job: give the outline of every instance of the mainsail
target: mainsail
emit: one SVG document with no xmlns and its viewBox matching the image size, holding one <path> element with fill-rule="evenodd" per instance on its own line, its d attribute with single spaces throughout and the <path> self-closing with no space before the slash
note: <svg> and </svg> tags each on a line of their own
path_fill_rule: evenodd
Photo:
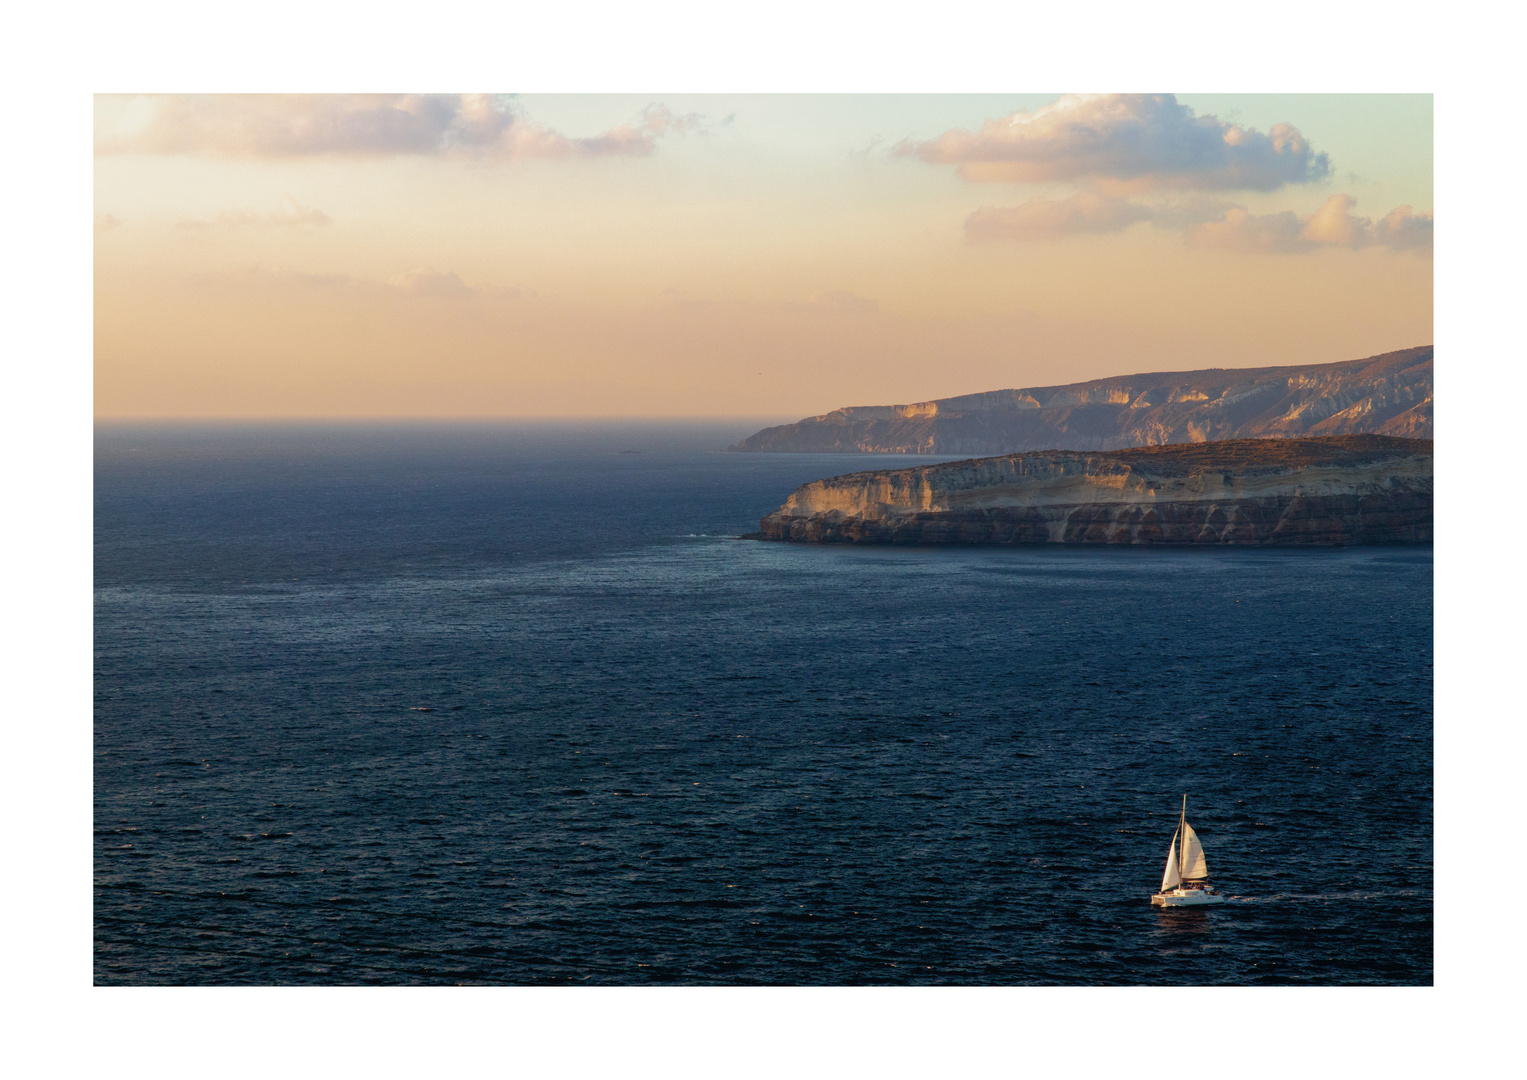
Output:
<svg viewBox="0 0 1527 1080">
<path fill-rule="evenodd" d="M 1184 839 L 1180 873 L 1183 880 L 1188 881 L 1200 880 L 1208 877 L 1207 865 L 1203 850 L 1194 830 L 1184 821 L 1182 825 Z"/>
<path fill-rule="evenodd" d="M 1175 833 L 1170 847 L 1161 888 L 1162 893 L 1180 884 L 1182 879 L 1179 873 L 1177 854 L 1177 837 Z"/>
</svg>

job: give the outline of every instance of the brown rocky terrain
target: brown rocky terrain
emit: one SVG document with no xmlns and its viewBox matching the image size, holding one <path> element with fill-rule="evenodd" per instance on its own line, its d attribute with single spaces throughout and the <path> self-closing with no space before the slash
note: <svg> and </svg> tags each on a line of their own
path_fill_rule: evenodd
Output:
<svg viewBox="0 0 1527 1080">
<path fill-rule="evenodd" d="M 778 510 L 764 517 L 752 538 L 829 543 L 952 544 L 1171 544 L 1340 546 L 1358 544 L 1429 543 L 1432 538 L 1432 441 L 1371 434 L 1312 438 L 1231 440 L 1093 452 L 1047 451 L 844 475 L 801 485 Z"/>
<path fill-rule="evenodd" d="M 1001 390 L 906 405 L 851 407 L 758 432 L 730 449 L 738 451 L 999 454 L 1046 449 L 1094 450 L 1232 439 L 1340 435 L 1367 433 L 1431 439 L 1433 347 L 1427 346 L 1333 364 L 1135 374 L 1062 386 Z"/>
</svg>

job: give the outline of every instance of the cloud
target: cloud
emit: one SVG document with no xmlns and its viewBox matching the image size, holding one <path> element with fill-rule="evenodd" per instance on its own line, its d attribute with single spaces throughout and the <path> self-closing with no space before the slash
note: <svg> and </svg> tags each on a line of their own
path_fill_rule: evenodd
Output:
<svg viewBox="0 0 1527 1080">
<path fill-rule="evenodd" d="M 427 266 L 393 276 L 386 282 L 390 287 L 411 296 L 443 297 L 456 297 L 472 295 L 477 291 L 466 285 L 454 271 L 437 271 Z"/>
<path fill-rule="evenodd" d="M 1187 238 L 1190 246 L 1228 248 L 1242 250 L 1273 252 L 1311 251 L 1317 245 L 1300 239 L 1303 223 L 1291 210 L 1263 215 L 1252 214 L 1243 207 L 1236 206 L 1229 209 L 1221 220 L 1201 224 L 1189 231 Z"/>
<path fill-rule="evenodd" d="M 1433 246 L 1433 211 L 1428 211 L 1422 214 L 1416 214 L 1411 205 L 1404 205 L 1393 210 L 1373 225 L 1373 235 L 1376 242 L 1395 249 L 1432 251 Z"/>
<path fill-rule="evenodd" d="M 94 215 L 94 232 L 98 234 L 110 231 L 120 226 L 123 222 L 113 215 L 107 213 Z"/>
<path fill-rule="evenodd" d="M 954 164 L 966 180 L 1031 182 L 1092 181 L 1133 189 L 1273 190 L 1288 184 L 1315 182 L 1331 175 L 1327 154 L 1314 152 L 1296 128 L 1284 122 L 1264 133 L 1219 120 L 1211 115 L 1199 116 L 1169 94 L 1069 95 L 1044 108 L 987 121 L 976 133 L 953 129 L 928 142 L 901 144 L 895 152 L 933 163 Z"/>
<path fill-rule="evenodd" d="M 108 133 L 96 141 L 96 154 L 180 154 L 219 158 L 288 158 L 326 155 L 363 157 L 471 153 L 496 157 L 578 158 L 651 154 L 662 135 L 687 133 L 701 125 L 702 118 L 694 114 L 676 116 L 663 105 L 651 105 L 634 120 L 593 137 L 571 138 L 525 118 L 505 96 L 478 94 L 454 95 L 379 94 L 367 95 L 270 95 L 160 95 L 146 98 L 149 116 L 133 131 Z"/>
<path fill-rule="evenodd" d="M 1112 198 L 1089 192 L 1082 192 L 1064 199 L 1034 198 L 1018 206 L 1008 208 L 984 207 L 970 214 L 965 223 L 966 239 L 978 242 L 998 240 L 1053 240 L 1080 233 L 1115 233 L 1141 221 L 1150 220 L 1153 214 L 1151 208 L 1120 198 Z"/>
<path fill-rule="evenodd" d="M 1374 246 L 1431 253 L 1433 213 L 1415 214 L 1409 205 L 1396 208 L 1378 222 L 1352 213 L 1357 201 L 1348 194 L 1332 195 L 1316 212 L 1301 217 L 1288 210 L 1259 216 L 1239 206 L 1230 206 L 1220 220 L 1201 223 L 1186 232 L 1190 246 L 1252 251 L 1296 253 L 1335 247 L 1357 249 Z"/>
<path fill-rule="evenodd" d="M 330 224 L 332 219 L 323 211 L 303 205 L 290 195 L 284 195 L 275 210 L 263 214 L 251 209 L 243 209 L 226 211 L 210 219 L 192 219 L 178 222 L 177 226 L 183 229 L 200 230 L 213 228 L 268 227 L 293 228 L 324 226 Z"/>
<path fill-rule="evenodd" d="M 393 275 L 383 283 L 389 291 L 411 297 L 445 299 L 485 298 L 508 299 L 525 299 L 535 296 L 534 290 L 519 286 L 502 287 L 469 285 L 454 271 L 443 271 L 424 266 Z M 363 287 L 375 287 L 376 283 L 360 281 L 356 283 Z"/>
<path fill-rule="evenodd" d="M 316 274 L 284 267 L 276 268 L 250 266 L 240 270 L 208 273 L 191 279 L 194 284 L 219 289 L 255 289 L 293 294 L 344 294 L 377 298 L 474 299 L 518 300 L 534 297 L 535 291 L 526 287 L 471 286 L 455 272 L 426 266 L 398 273 L 384 280 L 340 274 Z"/>
<path fill-rule="evenodd" d="M 806 316 L 813 319 L 834 319 L 841 316 L 860 317 L 876 315 L 881 311 L 880 301 L 843 290 L 817 290 L 802 300 L 782 300 L 774 302 L 755 302 L 696 296 L 686 290 L 669 286 L 659 292 L 665 309 L 690 315 L 713 315 L 724 312 L 743 313 L 766 309 L 775 312 L 786 312 L 793 316 Z"/>
<path fill-rule="evenodd" d="M 455 271 L 438 271 L 431 267 L 425 266 L 394 275 L 384 284 L 394 292 L 413 297 L 448 299 L 481 298 L 504 299 L 526 299 L 535 296 L 535 290 L 520 286 L 499 287 L 495 286 L 469 286 Z"/>
<path fill-rule="evenodd" d="M 1075 234 L 1120 232 L 1136 223 L 1148 221 L 1156 229 L 1183 232 L 1189 246 L 1280 253 L 1297 253 L 1337 247 L 1356 249 L 1376 246 L 1427 253 L 1431 252 L 1433 213 L 1416 214 L 1411 206 L 1398 207 L 1376 222 L 1353 212 L 1357 200 L 1346 194 L 1333 195 L 1314 213 L 1302 216 L 1289 211 L 1258 215 L 1239 205 L 1201 197 L 1151 205 L 1085 191 L 1064 199 L 1034 198 L 1013 208 L 984 207 L 971 213 L 965 221 L 966 239 L 975 242 L 1008 241 L 1053 241 Z"/>
<path fill-rule="evenodd" d="M 295 293 L 338 293 L 369 286 L 376 287 L 381 283 L 369 282 L 343 274 L 322 274 L 296 270 L 286 267 L 249 266 L 236 270 L 212 271 L 195 275 L 188 279 L 191 284 L 208 288 L 241 290 L 250 289 Z"/>
</svg>

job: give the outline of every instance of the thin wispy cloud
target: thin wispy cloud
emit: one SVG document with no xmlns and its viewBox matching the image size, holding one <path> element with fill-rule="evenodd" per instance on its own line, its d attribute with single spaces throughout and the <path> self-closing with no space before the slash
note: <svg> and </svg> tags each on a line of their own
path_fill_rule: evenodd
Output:
<svg viewBox="0 0 1527 1080">
<path fill-rule="evenodd" d="M 1120 197 L 1109 197 L 1090 192 L 1082 192 L 1063 199 L 1035 198 L 1015 207 L 984 207 L 972 213 L 965 222 L 966 238 L 976 242 L 999 240 L 1029 241 L 1058 239 L 1077 234 L 1118 232 L 1138 222 L 1152 219 L 1152 209 Z"/>
<path fill-rule="evenodd" d="M 220 228 L 268 227 L 297 229 L 326 226 L 333 220 L 322 210 L 303 205 L 292 196 L 286 194 L 274 210 L 267 212 L 261 212 L 250 209 L 229 210 L 207 219 L 190 219 L 177 222 L 179 228 L 191 230 L 202 230 Z"/>
<path fill-rule="evenodd" d="M 500 299 L 507 300 L 527 299 L 535 295 L 534 290 L 520 286 L 476 286 L 468 284 L 457 272 L 425 266 L 404 271 L 382 279 L 341 274 L 314 273 L 286 267 L 256 266 L 199 275 L 190 281 L 195 285 L 222 290 L 275 292 L 296 295 L 309 294 L 369 296 L 373 298 L 414 298 L 444 300 Z"/>
<path fill-rule="evenodd" d="M 381 283 L 365 281 L 345 274 L 330 274 L 309 272 L 283 266 L 277 267 L 252 265 L 234 269 L 214 270 L 194 275 L 186 280 L 189 285 L 219 291 L 257 291 L 299 294 L 336 294 L 366 286 L 376 287 Z"/>
<path fill-rule="evenodd" d="M 662 136 L 695 130 L 703 121 L 695 114 L 679 116 L 655 103 L 631 121 L 590 137 L 570 137 L 527 118 L 502 94 L 375 94 L 371 95 L 160 95 L 143 98 L 148 117 L 136 119 L 133 130 L 105 132 L 96 140 L 96 154 L 172 154 L 231 159 L 294 158 L 317 156 L 369 157 L 463 153 L 499 158 L 592 158 L 651 154 Z"/>
<path fill-rule="evenodd" d="M 521 286 L 496 286 L 470 285 L 454 271 L 436 269 L 430 266 L 423 266 L 391 276 L 382 284 L 393 293 L 411 297 L 455 300 L 464 299 L 486 299 L 519 300 L 535 297 L 535 290 Z M 365 282 L 368 287 L 373 283 Z"/>
<path fill-rule="evenodd" d="M 981 182 L 1089 182 L 1132 189 L 1269 190 L 1326 179 L 1332 171 L 1327 154 L 1315 151 L 1293 125 L 1279 122 L 1266 133 L 1196 113 L 1169 94 L 1120 94 L 1092 96 L 1072 94 L 1033 112 L 1019 112 L 985 122 L 977 132 L 953 129 L 929 141 L 902 143 L 895 152 L 932 163 L 955 165 L 964 179 Z"/>
<path fill-rule="evenodd" d="M 972 242 L 1053 242 L 1075 235 L 1117 233 L 1146 221 L 1156 229 L 1181 232 L 1189 246 L 1269 253 L 1298 253 L 1330 248 L 1360 249 L 1378 247 L 1428 254 L 1432 251 L 1433 213 L 1416 213 L 1410 205 L 1396 208 L 1378 221 L 1353 213 L 1357 201 L 1348 194 L 1333 194 L 1316 212 L 1302 216 L 1289 210 L 1258 215 L 1239 205 L 1207 198 L 1149 205 L 1124 198 L 1081 192 L 1064 199 L 1035 198 L 1015 207 L 982 207 L 966 218 L 965 237 Z"/>
<path fill-rule="evenodd" d="M 454 271 L 438 271 L 430 267 L 422 267 L 396 275 L 388 279 L 387 285 L 400 292 L 414 296 L 443 297 L 462 297 L 474 295 L 479 291 L 469 286 Z"/>
<path fill-rule="evenodd" d="M 729 312 L 740 317 L 752 317 L 760 312 L 769 312 L 776 316 L 798 317 L 804 315 L 815 320 L 844 318 L 853 319 L 881 314 L 882 308 L 879 300 L 840 289 L 817 290 L 806 296 L 804 300 L 761 301 L 727 300 L 692 295 L 685 290 L 667 287 L 660 294 L 664 309 L 692 315 L 715 314 L 719 312 Z"/>
</svg>

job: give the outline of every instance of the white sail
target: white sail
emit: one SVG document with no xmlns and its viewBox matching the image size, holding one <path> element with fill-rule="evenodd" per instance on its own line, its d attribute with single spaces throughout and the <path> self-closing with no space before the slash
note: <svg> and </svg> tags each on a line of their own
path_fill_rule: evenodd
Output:
<svg viewBox="0 0 1527 1080">
<path fill-rule="evenodd" d="M 1191 881 L 1203 879 L 1208 877 L 1207 863 L 1200 843 L 1192 827 L 1184 822 L 1183 827 L 1184 832 L 1181 876 L 1183 880 Z"/>
<path fill-rule="evenodd" d="M 1177 838 L 1175 834 L 1170 848 L 1161 887 L 1163 892 L 1173 888 L 1180 884 L 1182 879 L 1179 875 L 1177 855 Z"/>
</svg>

